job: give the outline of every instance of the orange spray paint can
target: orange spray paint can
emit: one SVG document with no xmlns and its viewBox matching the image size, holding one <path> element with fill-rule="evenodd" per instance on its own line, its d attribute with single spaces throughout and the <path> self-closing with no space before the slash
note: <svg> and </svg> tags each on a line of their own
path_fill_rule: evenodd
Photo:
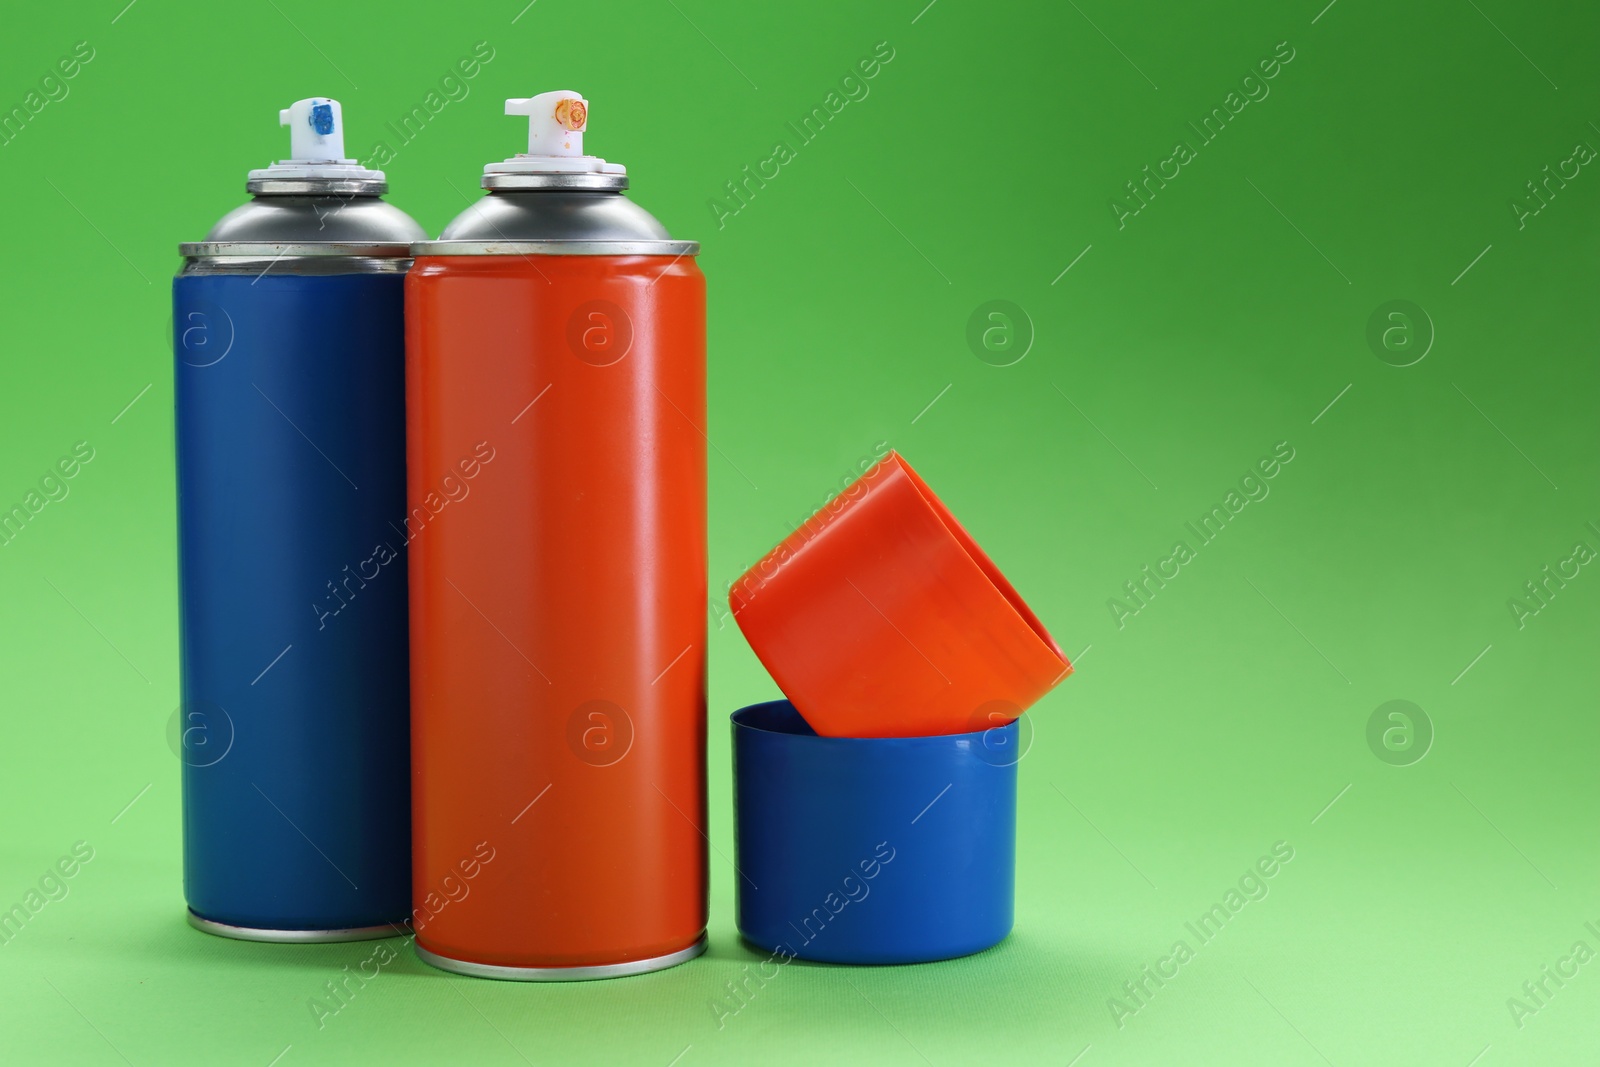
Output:
<svg viewBox="0 0 1600 1067">
<path fill-rule="evenodd" d="M 413 245 L 414 265 L 407 279 L 408 537 L 410 569 L 415 930 L 418 953 L 434 966 L 485 977 L 544 981 L 611 977 L 668 967 L 703 952 L 707 910 L 705 739 L 706 488 L 704 283 L 693 242 L 673 241 L 660 223 L 625 197 L 626 169 L 582 153 L 588 103 L 574 92 L 507 101 L 507 112 L 530 119 L 529 152 L 484 168 L 487 195 L 431 241 Z"/>
</svg>

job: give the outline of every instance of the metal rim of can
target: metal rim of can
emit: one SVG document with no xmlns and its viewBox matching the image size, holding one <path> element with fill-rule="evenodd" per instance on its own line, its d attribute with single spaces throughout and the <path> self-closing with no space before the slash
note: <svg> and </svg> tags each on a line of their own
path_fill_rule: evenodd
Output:
<svg viewBox="0 0 1600 1067">
<path fill-rule="evenodd" d="M 253 195 L 291 195 L 314 196 L 345 195 L 350 196 L 381 196 L 389 190 L 387 180 L 347 178 L 273 178 L 269 179 L 249 179 L 246 183 L 247 192 Z"/>
<path fill-rule="evenodd" d="M 422 961 L 440 969 L 473 977 L 515 981 L 557 982 L 594 980 L 622 977 L 662 970 L 678 965 L 701 955 L 707 948 L 707 935 L 703 930 L 695 943 L 684 949 L 652 958 L 606 965 L 551 967 L 524 967 L 476 963 L 440 955 L 413 941 L 414 951 Z"/>
<path fill-rule="evenodd" d="M 188 909 L 186 914 L 189 925 L 202 932 L 231 939 L 257 942 L 306 944 L 348 942 L 405 936 L 411 933 L 412 925 L 409 918 L 394 923 L 354 928 L 296 930 L 243 927 L 207 919 Z"/>
<path fill-rule="evenodd" d="M 559 256 L 673 256 L 678 258 L 699 254 L 700 242 L 675 240 L 563 241 L 521 241 L 433 240 L 413 243 L 410 247 L 410 256 L 517 256 L 536 255 Z"/>
<path fill-rule="evenodd" d="M 254 256 L 192 256 L 185 259 L 179 276 L 214 275 L 252 275 L 258 277 L 271 273 L 302 276 L 352 274 L 405 274 L 413 262 L 409 257 L 299 256 L 264 257 Z"/>
<path fill-rule="evenodd" d="M 624 174 L 578 173 L 545 173 L 539 174 L 487 173 L 481 179 L 481 187 L 487 190 L 563 190 L 586 191 L 620 191 L 629 188 L 629 178 Z"/>
<path fill-rule="evenodd" d="M 264 258 L 280 259 L 287 257 L 332 256 L 367 258 L 407 258 L 411 255 L 408 244 L 402 243 L 301 242 L 189 242 L 179 244 L 179 254 L 187 258 L 204 257 Z"/>
</svg>

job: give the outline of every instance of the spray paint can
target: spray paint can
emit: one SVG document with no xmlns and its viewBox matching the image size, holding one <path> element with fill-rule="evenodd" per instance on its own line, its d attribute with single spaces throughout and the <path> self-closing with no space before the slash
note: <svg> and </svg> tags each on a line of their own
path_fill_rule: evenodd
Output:
<svg viewBox="0 0 1600 1067">
<path fill-rule="evenodd" d="M 507 102 L 506 113 L 529 117 L 529 152 L 485 167 L 486 197 L 450 224 L 439 240 L 412 245 L 416 261 L 407 279 L 408 464 L 411 546 L 413 793 L 416 946 L 424 961 L 462 974 L 521 980 L 581 980 L 645 972 L 673 965 L 703 952 L 707 911 L 705 745 L 706 472 L 704 283 L 693 242 L 673 240 L 659 222 L 624 196 L 626 169 L 582 152 L 588 102 L 564 90 Z"/>
<path fill-rule="evenodd" d="M 176 748 L 182 758 L 185 886 L 191 924 L 213 934 L 263 941 L 328 941 L 393 936 L 409 916 L 409 760 L 404 491 L 403 285 L 410 243 L 425 234 L 411 218 L 383 201 L 385 176 L 344 157 L 342 111 L 335 100 L 311 97 L 279 113 L 291 132 L 291 159 L 249 173 L 251 201 L 221 219 L 202 242 L 179 245 L 185 262 L 173 285 L 182 701 L 175 720 Z"/>
</svg>

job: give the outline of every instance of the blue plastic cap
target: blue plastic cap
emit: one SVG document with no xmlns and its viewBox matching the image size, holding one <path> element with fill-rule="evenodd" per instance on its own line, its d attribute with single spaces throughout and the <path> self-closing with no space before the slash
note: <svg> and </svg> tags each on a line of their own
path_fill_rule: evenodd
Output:
<svg viewBox="0 0 1600 1067">
<path fill-rule="evenodd" d="M 1013 924 L 1017 764 L 1014 758 L 996 758 L 995 752 L 1016 753 L 1021 739 L 1018 722 L 976 733 L 904 738 L 836 738 L 816 736 L 787 700 L 744 707 L 732 716 L 736 807 L 737 925 L 746 939 L 775 954 L 817 961 L 856 964 L 900 964 L 945 959 L 982 951 L 1005 938 Z"/>
</svg>

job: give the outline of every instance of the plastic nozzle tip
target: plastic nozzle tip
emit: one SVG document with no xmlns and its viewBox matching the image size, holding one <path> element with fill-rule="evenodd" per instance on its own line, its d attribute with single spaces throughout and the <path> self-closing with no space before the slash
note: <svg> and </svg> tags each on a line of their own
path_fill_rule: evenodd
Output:
<svg viewBox="0 0 1600 1067">
<path fill-rule="evenodd" d="M 313 97 L 297 101 L 288 108 L 280 111 L 280 125 L 289 126 L 291 134 L 291 153 L 288 162 L 302 163 L 315 162 L 354 163 L 344 155 L 344 126 L 339 102 L 330 98 Z"/>
<path fill-rule="evenodd" d="M 533 97 L 507 99 L 504 112 L 508 115 L 527 116 L 529 121 L 528 155 L 547 157 L 580 157 L 584 155 L 583 136 L 586 127 L 588 102 L 579 94 L 566 89 L 539 94 Z"/>
<path fill-rule="evenodd" d="M 329 182 L 346 183 L 338 191 L 352 195 L 381 195 L 386 187 L 383 171 L 361 167 L 356 159 L 345 157 L 344 125 L 340 103 L 330 98 L 313 97 L 300 100 L 279 112 L 280 125 L 290 127 L 291 149 L 289 158 L 274 162 L 270 166 L 249 171 L 247 187 L 254 195 L 300 195 L 315 190 L 305 183 Z M 297 183 L 291 189 L 270 183 Z"/>
</svg>

